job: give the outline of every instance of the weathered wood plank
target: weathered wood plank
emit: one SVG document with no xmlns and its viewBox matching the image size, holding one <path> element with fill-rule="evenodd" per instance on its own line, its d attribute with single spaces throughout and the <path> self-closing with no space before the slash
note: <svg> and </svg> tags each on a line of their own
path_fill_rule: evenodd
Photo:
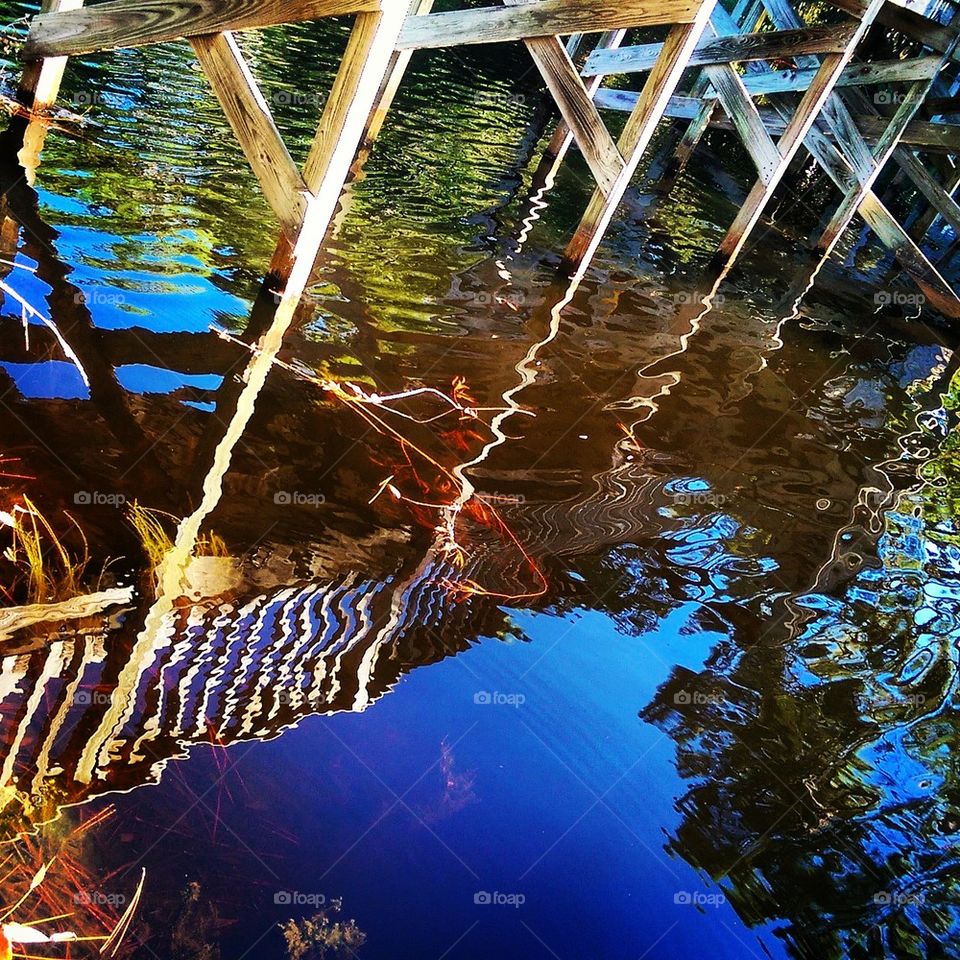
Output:
<svg viewBox="0 0 960 960">
<path fill-rule="evenodd" d="M 565 122 L 561 120 L 544 153 L 538 173 L 534 178 L 535 182 L 546 181 L 557 169 L 573 142 L 573 135 Z M 605 49 L 614 48 L 620 45 L 626 35 L 626 30 L 606 31 L 597 42 L 598 49 Z M 587 92 L 592 101 L 601 87 L 604 77 L 592 77 L 587 85 Z"/>
<path fill-rule="evenodd" d="M 960 153 L 960 125 L 932 123 L 914 120 L 907 127 L 902 142 L 922 149 L 945 153 Z M 639 96 L 636 92 L 605 88 L 600 88 L 593 99 L 599 108 L 630 113 L 636 106 Z M 665 116 L 670 118 L 692 120 L 696 118 L 702 105 L 701 99 L 683 96 L 673 96 L 669 101 Z M 876 142 L 887 124 L 879 118 L 857 114 L 854 118 L 857 125 L 867 142 Z M 760 114 L 767 132 L 773 136 L 781 135 L 786 130 L 786 121 L 767 108 L 760 108 Z M 733 126 L 727 118 L 714 117 L 710 126 L 731 130 Z M 836 139 L 834 134 L 829 131 L 825 135 L 832 140 Z"/>
<path fill-rule="evenodd" d="M 692 23 L 674 26 L 669 33 L 659 60 L 649 75 L 627 122 L 618 144 L 621 153 L 627 162 L 614 188 L 606 198 L 599 190 L 594 193 L 587 210 L 565 252 L 565 265 L 579 276 L 591 260 L 611 220 L 674 93 L 693 51 L 701 38 L 715 4 L 715 0 L 706 0 L 700 6 Z"/>
<path fill-rule="evenodd" d="M 32 112 L 40 112 L 54 104 L 58 95 L 68 57 L 56 57 L 28 62 L 22 73 L 17 95 L 17 100 Z M 84 0 L 42 0 L 40 10 L 41 14 L 65 12 L 83 7 Z"/>
<path fill-rule="evenodd" d="M 206 34 L 263 27 L 358 12 L 377 11 L 387 0 L 110 0 L 87 8 L 44 14 L 34 19 L 22 56 L 28 61 L 47 57 L 72 56 L 122 48 L 140 46 Z"/>
<path fill-rule="evenodd" d="M 899 107 L 878 141 L 874 153 L 874 168 L 866 176 L 860 177 L 857 186 L 846 195 L 819 239 L 818 246 L 828 256 L 855 214 L 866 193 L 872 189 L 873 184 L 897 147 L 910 121 L 919 109 L 930 86 L 930 81 L 920 81 L 910 87 L 906 97 Z"/>
<path fill-rule="evenodd" d="M 268 106 L 260 91 L 232 34 L 222 33 L 193 38 L 192 46 L 253 171 L 259 180 L 265 197 L 280 221 L 284 230 L 293 237 L 303 221 L 307 206 L 307 187 L 287 149 L 276 126 Z"/>
<path fill-rule="evenodd" d="M 706 66 L 706 73 L 717 94 L 719 99 L 755 164 L 760 178 L 765 182 L 774 176 L 781 159 L 777 146 L 766 130 L 762 120 L 740 77 L 730 64 Z"/>
<path fill-rule="evenodd" d="M 868 29 L 884 0 L 870 0 L 870 4 L 857 25 L 846 50 L 841 54 L 829 54 L 825 56 L 815 78 L 805 93 L 777 145 L 781 160 L 769 181 L 758 180 L 747 196 L 719 249 L 719 255 L 725 259 L 727 269 L 740 253 L 749 234 L 756 225 L 773 194 L 774 189 L 785 174 L 789 165 L 831 94 L 845 67 L 853 55 L 856 45 Z"/>
<path fill-rule="evenodd" d="M 468 44 L 492 43 L 584 32 L 599 32 L 617 29 L 693 22 L 701 5 L 698 0 L 601 0 L 536 0 L 511 7 L 484 7 L 410 17 L 405 24 L 398 42 L 398 49 L 434 48 Z"/>
<path fill-rule="evenodd" d="M 696 66 L 758 60 L 781 59 L 802 54 L 843 52 L 854 29 L 854 24 L 846 23 L 836 26 L 807 28 L 759 33 L 741 34 L 704 38 L 691 57 L 689 65 Z M 649 71 L 662 50 L 662 44 L 654 43 L 619 48 L 619 50 L 595 50 L 587 60 L 582 73 L 584 77 Z"/>
<path fill-rule="evenodd" d="M 943 278 L 872 190 L 868 188 L 860 203 L 858 211 L 877 236 L 896 256 L 905 270 L 922 289 L 932 305 L 951 316 L 960 306 L 955 294 Z M 809 132 L 804 142 L 806 148 L 844 194 L 855 190 L 858 182 L 852 160 L 825 137 L 824 132 L 814 127 Z M 774 110 L 780 111 L 785 119 L 789 118 L 789 107 L 773 98 Z M 865 118 L 858 118 L 859 123 Z"/>
<path fill-rule="evenodd" d="M 343 152 L 355 153 L 357 147 L 348 139 L 343 143 L 344 132 L 355 120 L 357 91 L 369 90 L 371 68 L 376 68 L 378 60 L 374 55 L 382 44 L 383 18 L 376 14 L 360 14 L 356 19 L 337 75 L 326 102 L 313 143 L 303 168 L 303 179 L 311 191 L 317 191 L 330 170 L 342 167 Z M 378 79 L 377 94 L 382 81 Z"/>
<path fill-rule="evenodd" d="M 598 112 L 573 63 L 559 38 L 534 38 L 524 42 L 554 99 L 564 121 L 574 137 L 601 190 L 608 196 L 624 167 L 624 160 Z"/>
<path fill-rule="evenodd" d="M 676 176 L 683 171 L 714 118 L 720 114 L 715 102 L 704 99 L 700 109 L 681 136 L 669 168 L 672 176 Z M 723 7 L 715 8 L 711 18 L 711 27 L 719 37 L 752 32 L 762 11 L 760 0 L 740 0 L 733 15 L 726 19 Z M 709 79 L 705 73 L 701 73 L 692 86 L 691 96 L 703 98 L 710 89 Z M 762 68 L 757 63 L 746 62 L 746 74 Z"/>
<path fill-rule="evenodd" d="M 939 57 L 923 57 L 912 60 L 851 64 L 846 67 L 837 83 L 837 87 L 853 87 L 884 83 L 907 82 L 929 78 L 939 70 Z M 779 93 L 801 92 L 808 88 L 816 73 L 816 69 L 808 69 L 769 71 L 744 77 L 745 88 L 751 97 L 766 96 Z"/>
<path fill-rule="evenodd" d="M 925 220 L 922 218 L 918 219 L 917 227 L 924 223 L 920 236 L 924 235 L 937 214 L 943 217 L 960 236 L 960 207 L 952 198 L 952 194 L 956 188 L 956 179 L 948 184 L 951 189 L 945 189 L 928 171 L 924 165 L 910 150 L 900 148 L 894 152 L 894 158 L 898 165 L 905 171 L 927 200 L 931 204 L 933 215 Z M 960 177 L 960 171 L 957 171 L 956 177 Z"/>
<path fill-rule="evenodd" d="M 922 290 L 930 305 L 947 316 L 955 319 L 960 318 L 960 300 L 943 277 L 930 262 L 917 245 L 890 213 L 874 193 L 870 192 L 861 203 L 858 212 L 870 227 L 895 254 L 907 272 Z"/>
<path fill-rule="evenodd" d="M 410 50 L 395 50 L 392 55 L 388 71 L 377 97 L 375 105 L 368 119 L 360 151 L 368 151 L 378 136 L 395 97 L 414 51 Z M 409 11 L 410 16 L 424 15 L 430 13 L 435 0 L 411 0 Z"/>
<path fill-rule="evenodd" d="M 855 168 L 861 169 L 868 168 L 871 162 L 870 150 L 853 121 L 845 104 L 838 95 L 832 93 L 826 100 L 816 122 L 822 128 L 825 124 L 832 130 L 838 141 L 843 145 L 845 153 L 850 156 Z M 802 26 L 802 22 L 789 0 L 762 0 L 769 17 L 777 29 L 794 29 Z M 816 56 L 804 56 L 797 59 L 798 66 L 816 70 L 821 66 Z M 871 16 L 876 17 L 876 11 L 871 9 Z"/>
</svg>

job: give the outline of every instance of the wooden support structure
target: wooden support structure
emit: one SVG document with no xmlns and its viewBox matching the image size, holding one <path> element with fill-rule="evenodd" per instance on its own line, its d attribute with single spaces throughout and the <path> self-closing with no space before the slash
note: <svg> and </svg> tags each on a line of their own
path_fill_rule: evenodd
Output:
<svg viewBox="0 0 960 960">
<path fill-rule="evenodd" d="M 679 82 L 690 56 L 700 41 L 715 3 L 708 0 L 701 7 L 694 21 L 674 26 L 667 37 L 657 61 L 650 73 L 621 136 L 618 146 L 625 159 L 625 166 L 613 189 L 606 193 L 599 190 L 594 194 L 587 211 L 565 253 L 565 267 L 575 273 L 582 271 L 592 258 L 627 188 Z"/>
<path fill-rule="evenodd" d="M 903 146 L 918 133 L 913 120 L 944 64 L 953 57 L 957 46 L 938 29 L 926 36 L 936 36 L 940 55 L 885 62 L 847 64 L 838 74 L 833 60 L 833 86 L 841 89 L 914 81 L 907 94 L 895 96 L 899 105 L 893 118 L 887 121 L 857 90 L 850 90 L 857 113 L 856 120 L 831 88 L 805 130 L 797 118 L 805 113 L 810 118 L 809 101 L 790 107 L 777 95 L 807 90 L 822 77 L 829 55 L 821 65 L 811 48 L 799 49 L 805 29 L 785 0 L 765 0 L 765 7 L 777 30 L 767 33 L 788 37 L 797 55 L 798 68 L 786 71 L 765 69 L 749 51 L 758 50 L 752 34 L 736 35 L 741 27 L 720 8 L 715 12 L 721 38 L 706 37 L 691 59 L 706 65 L 695 102 L 686 107 L 674 101 L 667 113 L 686 114 L 693 120 L 679 151 L 682 165 L 710 123 L 720 123 L 736 131 L 757 167 L 759 178 L 720 249 L 720 264 L 729 269 L 789 164 L 777 164 L 771 174 L 773 135 L 780 135 L 777 151 L 787 142 L 794 155 L 800 140 L 840 188 L 846 198 L 829 223 L 819 244 L 825 259 L 856 212 L 860 212 L 923 289 L 930 302 L 949 316 L 960 317 L 960 299 L 872 190 L 888 159 L 894 159 L 947 223 L 960 224 L 960 208 L 911 151 Z M 629 69 L 646 70 L 655 44 L 617 51 Z M 612 92 L 600 92 L 599 104 L 630 108 L 632 97 Z M 745 70 L 742 80 L 728 75 L 731 53 L 742 51 Z M 761 95 L 768 97 L 773 109 L 756 110 L 748 98 Z M 600 51 L 592 57 L 593 65 L 608 65 L 613 56 Z M 854 11 L 862 17 L 879 16 L 869 4 Z M 709 102 L 718 100 L 730 119 L 723 121 Z M 949 138 L 955 132 L 950 125 L 939 125 Z M 585 74 L 595 68 L 588 63 Z M 855 51 L 852 43 L 847 58 Z"/>
<path fill-rule="evenodd" d="M 914 120 L 908 125 L 901 142 L 929 151 L 951 154 L 960 152 L 960 126 Z M 713 107 L 717 102 L 715 93 L 704 98 L 696 98 L 680 95 L 671 97 L 665 114 L 667 118 L 694 121 L 705 100 Z M 638 101 L 639 95 L 634 92 L 605 88 L 596 92 L 595 101 L 599 108 L 631 113 Z M 870 115 L 855 114 L 854 118 L 863 138 L 869 143 L 875 143 L 886 125 L 882 120 Z M 773 108 L 760 107 L 759 111 L 768 133 L 774 136 L 782 135 L 786 127 L 786 120 Z M 714 115 L 708 125 L 721 129 L 732 130 L 733 126 L 728 117 Z M 833 142 L 838 140 L 832 131 L 818 131 L 817 135 Z"/>
<path fill-rule="evenodd" d="M 483 7 L 411 17 L 403 29 L 398 46 L 402 49 L 438 48 L 469 44 L 495 43 L 564 34 L 597 32 L 632 27 L 652 27 L 670 24 L 690 24 L 696 21 L 703 8 L 702 0 L 623 0 L 617 5 L 604 0 L 527 0 L 522 3 L 505 7 Z"/>
<path fill-rule="evenodd" d="M 717 64 L 786 58 L 806 54 L 843 52 L 850 43 L 854 28 L 851 23 L 837 26 L 724 36 L 705 37 L 694 49 L 688 61 L 690 67 Z M 664 46 L 656 43 L 611 50 L 596 49 L 587 60 L 582 73 L 586 77 L 646 72 L 652 69 Z"/>
<path fill-rule="evenodd" d="M 62 78 L 67 62 L 67 57 L 52 57 L 47 59 L 28 62 L 23 72 L 18 90 L 17 98 L 26 108 L 33 112 L 43 111 L 54 104 L 58 95 Z M 66 12 L 82 7 L 84 0 L 41 0 L 41 14 Z"/>
<path fill-rule="evenodd" d="M 280 302 L 300 299 L 348 181 L 376 139 L 414 50 L 519 41 L 525 46 L 562 118 L 542 159 L 543 183 L 549 183 L 570 146 L 577 145 L 597 186 L 565 254 L 565 268 L 576 277 L 587 269 L 663 118 L 689 121 L 676 156 L 682 168 L 710 127 L 734 131 L 754 163 L 758 174 L 717 253 L 725 271 L 735 262 L 797 158 L 805 150 L 841 190 L 842 198 L 818 244 L 826 257 L 858 211 L 943 312 L 960 318 L 960 301 L 917 243 L 936 216 L 960 229 L 960 208 L 953 199 L 960 175 L 942 183 L 923 160 L 924 152 L 960 155 L 960 126 L 948 121 L 955 92 L 938 82 L 944 70 L 958 59 L 956 23 L 942 24 L 897 0 L 829 0 L 848 20 L 806 24 L 787 0 L 738 0 L 731 13 L 713 0 L 504 0 L 492 5 L 435 12 L 430 0 L 111 0 L 85 7 L 80 0 L 46 0 L 26 42 L 22 102 L 46 106 L 53 100 L 66 57 L 177 40 L 188 40 L 282 230 L 264 290 Z M 234 35 L 237 31 L 340 15 L 355 17 L 348 45 L 303 169 L 294 164 Z M 917 219 L 918 237 L 910 237 L 875 191 L 891 160 L 933 211 Z M 858 45 L 875 20 L 918 44 L 917 53 L 857 62 Z M 861 91 L 877 85 L 911 84 L 904 98 L 872 104 Z M 640 93 L 603 86 L 609 76 L 647 73 Z M 615 141 L 599 111 L 610 108 L 630 111 L 623 133 Z M 622 46 L 630 28 L 662 28 L 665 40 Z M 932 93 L 944 101 L 930 120 L 919 112 Z M 579 69 L 583 50 L 596 33 L 600 37 Z M 284 322 L 267 326 L 283 335 Z M 280 347 L 275 336 L 266 351 Z"/>
</svg>

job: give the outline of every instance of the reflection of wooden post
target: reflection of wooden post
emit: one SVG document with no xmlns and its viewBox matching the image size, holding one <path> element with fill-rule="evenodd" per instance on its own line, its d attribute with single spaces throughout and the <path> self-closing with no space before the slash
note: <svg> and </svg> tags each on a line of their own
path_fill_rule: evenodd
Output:
<svg viewBox="0 0 960 960">
<path fill-rule="evenodd" d="M 158 595 L 146 616 L 129 661 L 118 680 L 117 691 L 106 715 L 86 746 L 78 767 L 77 780 L 90 783 L 113 735 L 132 714 L 140 681 L 155 659 L 157 646 L 165 643 L 165 631 L 176 600 L 185 592 L 185 575 L 203 524 L 221 501 L 224 479 L 231 465 L 233 452 L 249 421 L 307 283 L 380 90 L 390 67 L 393 51 L 408 8 L 404 2 L 394 2 L 387 11 L 359 14 L 302 174 L 309 192 L 304 220 L 293 238 L 282 235 L 267 281 L 278 302 L 241 378 L 242 388 L 213 454 L 203 484 L 203 496 L 196 510 L 180 523 L 173 548 L 158 567 Z M 257 302 L 264 306 L 269 299 L 265 291 Z"/>
<path fill-rule="evenodd" d="M 51 57 L 44 59 L 28 62 L 24 68 L 17 96 L 18 100 L 32 112 L 40 112 L 52 106 L 57 99 L 63 74 L 68 57 Z M 40 14 L 68 11 L 82 7 L 84 0 L 41 0 Z"/>
</svg>

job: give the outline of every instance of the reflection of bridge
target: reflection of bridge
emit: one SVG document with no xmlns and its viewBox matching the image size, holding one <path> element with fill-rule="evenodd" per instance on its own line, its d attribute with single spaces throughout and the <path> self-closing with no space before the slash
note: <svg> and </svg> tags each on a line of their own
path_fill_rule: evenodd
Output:
<svg viewBox="0 0 960 960">
<path fill-rule="evenodd" d="M 149 647 L 138 646 L 135 662 L 118 635 L 88 634 L 54 641 L 41 650 L 0 661 L 0 704 L 3 742 L 2 781 L 7 784 L 18 771 L 30 770 L 32 794 L 53 783 L 57 795 L 71 802 L 112 790 L 125 790 L 157 778 L 168 760 L 193 743 L 224 744 L 273 737 L 311 714 L 364 710 L 405 673 L 462 649 L 483 624 L 462 622 L 478 615 L 469 605 L 452 603 L 438 583 L 445 571 L 437 564 L 425 563 L 404 580 L 371 581 L 354 575 L 326 585 L 308 584 L 285 587 L 241 606 L 182 607 L 168 615 Z M 122 719 L 102 742 L 94 742 L 106 716 L 115 711 Z"/>
</svg>

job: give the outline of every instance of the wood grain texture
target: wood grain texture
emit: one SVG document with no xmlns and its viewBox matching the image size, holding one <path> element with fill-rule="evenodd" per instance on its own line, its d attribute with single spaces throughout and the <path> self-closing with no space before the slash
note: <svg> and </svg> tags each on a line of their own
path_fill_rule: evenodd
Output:
<svg viewBox="0 0 960 960">
<path fill-rule="evenodd" d="M 606 196 L 610 193 L 624 167 L 624 160 L 598 112 L 590 93 L 585 86 L 562 41 L 558 37 L 528 39 L 524 42 L 554 99 L 564 121 L 577 143 L 598 185 Z M 523 0 L 503 0 L 507 6 L 517 5 Z"/>
<path fill-rule="evenodd" d="M 545 172 L 551 167 L 554 175 L 573 142 L 573 136 L 567 124 L 561 120 L 556 129 L 545 151 L 541 162 L 543 175 L 542 180 L 552 179 L 552 175 Z M 602 34 L 597 42 L 597 49 L 608 49 L 618 47 L 626 36 L 626 30 L 607 31 Z M 601 86 L 604 78 L 599 76 L 591 77 L 586 86 L 588 96 L 593 100 Z M 568 44 L 568 55 L 571 49 Z"/>
<path fill-rule="evenodd" d="M 468 44 L 492 43 L 585 32 L 600 32 L 616 29 L 693 22 L 701 5 L 698 0 L 590 0 L 540 0 L 507 7 L 485 7 L 410 17 L 403 28 L 398 43 L 400 49 L 434 48 Z"/>
<path fill-rule="evenodd" d="M 834 93 L 826 101 L 816 123 L 821 126 L 825 123 L 844 147 L 844 151 L 851 159 L 856 169 L 869 169 L 872 162 L 869 148 L 855 125 L 844 101 Z M 802 23 L 789 0 L 763 0 L 763 4 L 773 24 L 779 29 L 787 29 L 801 27 Z M 802 68 L 817 70 L 821 64 L 815 56 L 805 56 L 797 58 L 797 65 Z M 865 10 L 860 10 L 856 16 L 862 16 Z M 871 10 L 871 15 L 875 17 L 877 12 Z M 784 104 L 789 101 L 781 100 Z"/>
<path fill-rule="evenodd" d="M 729 64 L 707 66 L 706 72 L 725 110 L 757 168 L 759 178 L 766 183 L 774 175 L 782 158 L 776 145 L 764 126 L 763 121 L 740 77 Z"/>
<path fill-rule="evenodd" d="M 676 148 L 671 169 L 674 180 L 685 168 L 716 114 L 721 113 L 716 108 L 716 103 L 704 99 L 699 111 L 684 131 Z M 720 37 L 752 32 L 756 27 L 763 8 L 759 0 L 740 0 L 736 6 L 734 14 L 725 22 L 720 15 L 726 13 L 723 7 L 715 8 L 711 18 L 710 29 Z M 702 71 L 691 88 L 691 96 L 703 98 L 710 87 L 709 77 Z M 745 65 L 745 73 L 751 73 L 758 65 L 748 61 Z"/>
<path fill-rule="evenodd" d="M 930 204 L 933 212 L 943 217 L 960 236 L 960 206 L 952 199 L 952 194 L 956 188 L 958 180 L 948 181 L 948 190 L 929 173 L 926 167 L 910 150 L 899 148 L 894 152 L 894 159 L 916 185 Z M 921 237 L 925 234 L 933 218 L 930 218 L 920 233 Z M 960 170 L 956 174 L 960 178 Z"/>
<path fill-rule="evenodd" d="M 820 27 L 704 38 L 690 57 L 690 66 L 783 58 L 804 54 L 841 52 L 845 47 L 854 28 L 854 24 L 843 24 L 838 26 Z M 595 50 L 588 59 L 582 72 L 585 77 L 601 74 L 644 72 L 652 68 L 663 47 L 656 43 L 625 47 L 615 50 Z"/>
<path fill-rule="evenodd" d="M 931 81 L 920 81 L 910 87 L 906 97 L 881 135 L 874 150 L 874 168 L 865 176 L 858 176 L 858 184 L 844 196 L 843 200 L 831 218 L 818 241 L 818 247 L 828 256 L 855 214 L 867 192 L 871 190 L 874 183 L 900 142 L 907 127 L 921 105 Z"/>
<path fill-rule="evenodd" d="M 912 60 L 849 64 L 843 71 L 837 82 L 837 87 L 850 87 L 884 83 L 899 83 L 929 78 L 937 72 L 940 62 L 937 57 L 925 57 Z M 816 69 L 768 71 L 744 77 L 744 85 L 751 97 L 765 96 L 778 93 L 801 92 L 808 88 L 816 74 Z M 882 91 L 883 95 L 893 99 L 889 91 Z"/>
<path fill-rule="evenodd" d="M 67 57 L 56 57 L 28 62 L 23 71 L 18 89 L 17 100 L 31 111 L 39 112 L 53 105 L 57 98 L 67 61 Z M 85 0 L 42 0 L 40 9 L 41 13 L 56 13 L 65 12 L 81 8 Z"/>
<path fill-rule="evenodd" d="M 254 173 L 260 182 L 264 195 L 286 232 L 293 236 L 300 227 L 306 212 L 307 188 L 278 131 L 269 108 L 260 91 L 232 34 L 222 33 L 193 38 L 192 46 Z"/>
<path fill-rule="evenodd" d="M 31 60 L 54 56 L 72 56 L 129 47 L 134 47 L 205 34 L 261 27 L 379 9 L 382 2 L 393 3 L 398 0 L 110 0 L 91 7 L 64 12 L 43 13 L 33 21 L 23 52 L 24 59 Z"/>
<path fill-rule="evenodd" d="M 377 97 L 376 103 L 368 120 L 361 148 L 364 152 L 369 150 L 378 136 L 401 83 L 413 54 L 413 50 L 394 50 L 387 73 Z M 411 16 L 430 14 L 434 0 L 412 0 L 409 10 Z"/>
<path fill-rule="evenodd" d="M 714 0 L 708 0 L 700 6 L 692 23 L 675 25 L 669 33 L 660 56 L 644 85 L 618 142 L 619 149 L 626 162 L 624 170 L 608 197 L 598 190 L 594 193 L 587 210 L 565 252 L 565 266 L 580 276 L 591 260 L 654 134 L 657 125 L 664 115 L 693 51 L 699 42 L 715 5 Z"/>
</svg>

